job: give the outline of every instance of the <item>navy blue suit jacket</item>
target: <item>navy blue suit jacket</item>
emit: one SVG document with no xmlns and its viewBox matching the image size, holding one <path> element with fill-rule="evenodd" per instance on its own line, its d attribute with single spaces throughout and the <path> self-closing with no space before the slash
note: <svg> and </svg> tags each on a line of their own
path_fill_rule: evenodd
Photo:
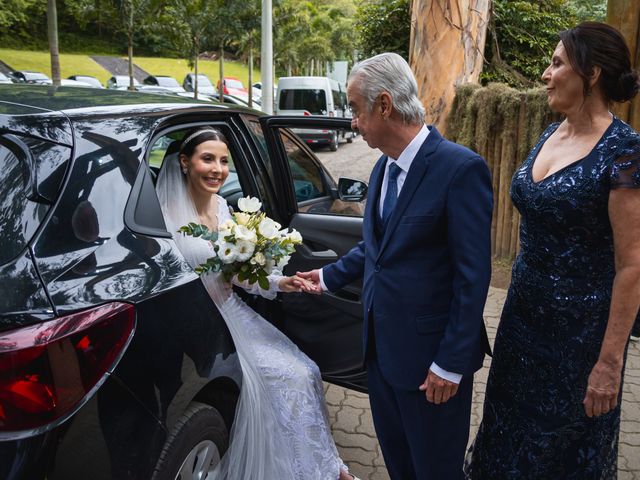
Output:
<svg viewBox="0 0 640 480">
<path fill-rule="evenodd" d="M 447 371 L 468 375 L 480 369 L 488 346 L 483 319 L 483 313 L 491 272 L 491 244 L 492 186 L 489 170 L 483 158 L 466 148 L 444 139 L 433 126 L 412 164 L 382 237 L 376 236 L 375 225 L 387 156 L 382 156 L 375 165 L 370 178 L 370 188 L 364 216 L 362 241 L 338 261 L 323 268 L 323 279 L 328 289 L 333 292 L 363 276 L 363 301 L 365 313 L 364 338 L 365 358 L 374 342 L 381 373 L 389 383 L 399 388 L 416 389 L 425 379 L 432 361 Z M 375 342 L 368 341 L 372 326 L 375 332 Z"/>
</svg>

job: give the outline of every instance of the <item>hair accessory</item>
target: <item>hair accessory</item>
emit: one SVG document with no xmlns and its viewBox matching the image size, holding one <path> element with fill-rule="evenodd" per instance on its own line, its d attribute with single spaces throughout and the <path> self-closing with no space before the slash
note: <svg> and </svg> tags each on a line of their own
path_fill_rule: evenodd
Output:
<svg viewBox="0 0 640 480">
<path fill-rule="evenodd" d="M 185 139 L 182 144 L 182 149 L 187 144 L 193 139 L 198 136 L 204 133 L 213 133 L 217 135 L 220 135 L 220 131 L 219 131 L 215 129 L 203 129 L 195 132 Z"/>
</svg>

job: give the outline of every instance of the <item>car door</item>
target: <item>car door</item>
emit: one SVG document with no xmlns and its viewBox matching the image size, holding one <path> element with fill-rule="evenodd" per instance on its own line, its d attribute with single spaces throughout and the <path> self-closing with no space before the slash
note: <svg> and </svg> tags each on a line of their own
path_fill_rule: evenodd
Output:
<svg viewBox="0 0 640 480">
<path fill-rule="evenodd" d="M 350 131 L 350 120 L 342 118 L 288 116 L 266 116 L 260 118 L 269 154 L 272 159 L 274 187 L 278 194 L 281 218 L 291 227 L 299 231 L 304 240 L 285 269 L 286 274 L 320 268 L 339 259 L 362 239 L 363 205 L 349 205 L 339 200 L 336 182 L 311 150 L 290 129 L 335 131 L 342 130 Z M 317 363 L 328 381 L 361 390 L 366 389 L 366 374 L 363 368 L 362 355 L 363 347 L 362 332 L 363 310 L 361 302 L 362 283 L 358 281 L 336 292 L 321 295 L 293 294 L 282 296 L 282 314 L 277 317 L 277 326 Z"/>
</svg>

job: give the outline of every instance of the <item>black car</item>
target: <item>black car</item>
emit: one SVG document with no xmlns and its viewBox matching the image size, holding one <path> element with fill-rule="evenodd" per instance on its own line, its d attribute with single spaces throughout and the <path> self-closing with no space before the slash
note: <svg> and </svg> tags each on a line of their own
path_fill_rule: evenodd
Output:
<svg viewBox="0 0 640 480">
<path fill-rule="evenodd" d="M 231 174 L 221 193 L 231 205 L 246 194 L 260 198 L 267 214 L 285 226 L 297 228 L 306 240 L 287 267 L 288 273 L 320 267 L 347 252 L 361 237 L 362 218 L 343 214 L 364 197 L 366 185 L 342 178 L 338 186 L 309 149 L 287 128 L 349 128 L 347 119 L 260 116 L 256 111 L 180 98 L 104 90 L 0 85 L 0 479 L 157 479 L 196 478 L 192 465 L 206 449 L 215 461 L 225 452 L 242 378 L 233 341 L 218 310 L 168 233 L 153 184 L 164 161 L 176 161 L 177 147 L 184 133 L 198 124 L 220 127 L 230 141 Z M 333 295 L 282 294 L 273 302 L 241 292 L 249 304 L 277 326 L 317 362 L 326 380 L 365 392 L 367 379 L 361 364 L 361 321 L 360 285 L 352 285 Z"/>
</svg>

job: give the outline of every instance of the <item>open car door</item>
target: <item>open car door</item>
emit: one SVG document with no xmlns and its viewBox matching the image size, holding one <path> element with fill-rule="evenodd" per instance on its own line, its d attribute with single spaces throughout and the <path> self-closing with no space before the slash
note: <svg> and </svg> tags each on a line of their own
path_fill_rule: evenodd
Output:
<svg viewBox="0 0 640 480">
<path fill-rule="evenodd" d="M 280 213 L 286 224 L 302 233 L 303 241 L 285 269 L 287 275 L 319 268 L 336 261 L 358 243 L 362 237 L 362 218 L 368 178 L 335 180 L 308 145 L 326 146 L 332 152 L 336 138 L 344 140 L 344 149 L 357 147 L 349 120 L 344 118 L 288 116 L 268 116 L 260 118 L 268 149 L 274 168 L 274 187 L 278 195 L 278 204 L 285 207 Z M 326 292 L 320 296 L 305 294 L 282 294 L 282 312 L 277 316 L 277 326 L 319 365 L 324 378 L 328 381 L 362 391 L 366 391 L 366 375 L 363 364 L 361 280 L 333 293 Z M 341 156 L 340 149 L 332 155 Z"/>
</svg>

